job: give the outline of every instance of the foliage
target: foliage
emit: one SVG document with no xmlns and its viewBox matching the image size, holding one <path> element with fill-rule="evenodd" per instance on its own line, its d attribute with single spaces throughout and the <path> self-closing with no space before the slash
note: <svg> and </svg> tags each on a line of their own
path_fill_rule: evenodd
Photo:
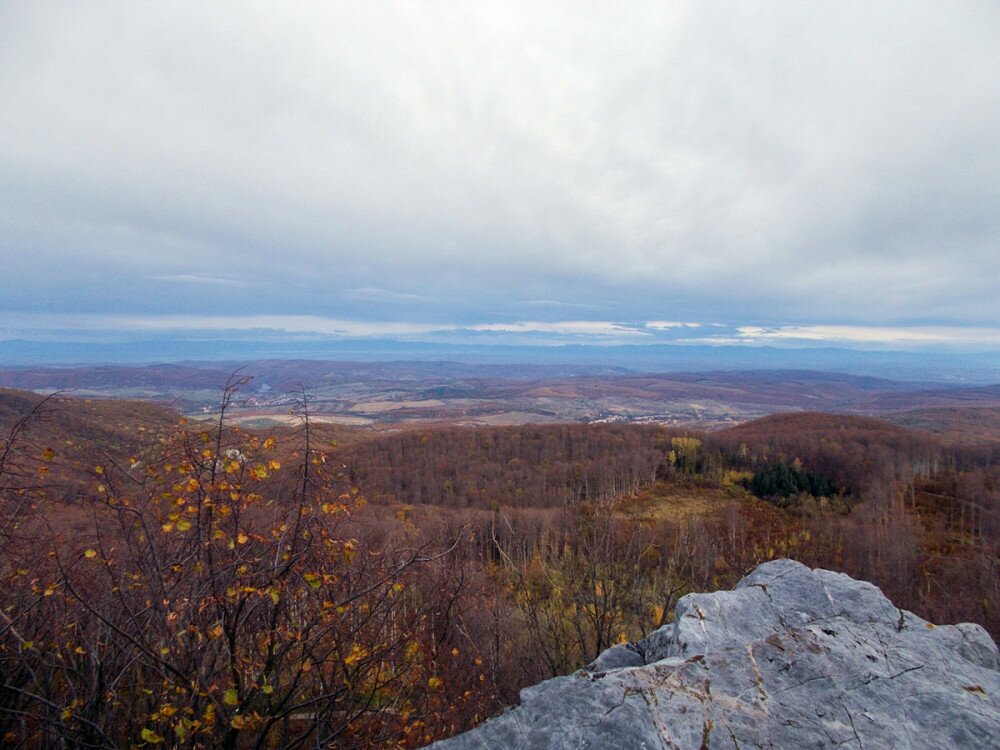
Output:
<svg viewBox="0 0 1000 750">
<path fill-rule="evenodd" d="M 832 482 L 825 478 L 805 470 L 799 466 L 780 462 L 760 469 L 746 482 L 746 487 L 757 496 L 763 498 L 786 498 L 792 494 L 807 493 L 815 497 L 829 497 L 836 494 L 836 489 Z"/>
<path fill-rule="evenodd" d="M 561 507 L 583 501 L 604 499 L 651 484 L 665 465 L 665 449 L 671 434 L 663 428 L 615 425 L 527 425 L 487 429 L 441 428 L 401 432 L 363 441 L 338 452 L 338 458 L 348 466 L 350 480 L 363 487 L 376 502 L 443 505 L 451 507 Z"/>
<path fill-rule="evenodd" d="M 975 620 L 1000 635 L 1000 454 L 990 446 L 952 448 L 875 420 L 818 415 L 787 415 L 711 434 L 646 427 L 574 425 L 473 430 L 439 429 L 359 439 L 346 448 L 320 447 L 303 398 L 299 429 L 260 435 L 228 426 L 224 415 L 242 380 L 226 387 L 216 422 L 104 431 L 104 422 L 76 419 L 69 400 L 7 399 L 13 415 L 0 451 L 0 745 L 6 747 L 414 747 L 456 733 L 517 700 L 519 688 L 582 667 L 608 646 L 670 623 L 678 598 L 689 591 L 728 587 L 763 560 L 786 556 L 874 581 L 895 602 L 935 621 Z M 86 465 L 86 484 L 76 484 L 79 437 L 67 425 L 116 443 Z M 744 487 L 766 496 L 786 496 L 781 503 L 761 502 Z"/>
<path fill-rule="evenodd" d="M 47 547 L 7 547 L 3 569 L 5 593 L 0 611 L 0 735 L 5 745 L 115 747 L 163 743 L 177 747 L 271 747 L 407 745 L 434 739 L 435 727 L 454 728 L 451 705 L 440 698 L 444 685 L 427 616 L 447 604 L 440 589 L 428 596 L 412 585 L 431 568 L 448 564 L 449 549 L 430 555 L 424 549 L 376 545 L 346 533 L 348 521 L 364 500 L 327 470 L 327 455 L 313 447 L 306 420 L 297 462 L 288 475 L 273 455 L 276 441 L 226 429 L 225 411 L 241 380 L 227 386 L 215 429 L 184 429 L 165 440 L 155 455 L 135 457 L 126 465 L 95 465 L 88 511 L 94 521 L 84 547 L 50 536 Z"/>
</svg>

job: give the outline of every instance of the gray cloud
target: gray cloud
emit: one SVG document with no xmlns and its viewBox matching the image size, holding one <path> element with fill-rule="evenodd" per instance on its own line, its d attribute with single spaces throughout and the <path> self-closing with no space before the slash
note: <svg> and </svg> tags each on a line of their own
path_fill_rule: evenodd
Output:
<svg viewBox="0 0 1000 750">
<path fill-rule="evenodd" d="M 426 295 L 417 294 L 406 292 L 401 292 L 373 287 L 365 287 L 350 290 L 345 294 L 350 298 L 360 300 L 385 301 L 406 302 L 422 302 L 429 301 L 431 298 Z"/>
<path fill-rule="evenodd" d="M 516 333 L 529 306 L 538 325 L 559 325 L 568 305 L 601 321 L 725 320 L 735 325 L 988 326 L 996 322 L 1000 263 L 1000 5 L 973 1 L 880 3 L 606 4 L 516 3 L 103 4 L 7 3 L 0 10 L 0 194 L 0 250 L 5 262 L 3 306 L 11 312 L 226 316 L 306 316 L 363 322 L 406 319 L 469 327 L 503 324 Z M 185 284 L 180 279 L 240 279 L 242 284 Z"/>
<path fill-rule="evenodd" d="M 222 277 L 209 276 L 194 274 L 172 274 L 174 275 L 155 276 L 151 279 L 155 281 L 167 281 L 185 284 L 214 285 L 241 285 L 245 283 L 242 280 Z"/>
</svg>

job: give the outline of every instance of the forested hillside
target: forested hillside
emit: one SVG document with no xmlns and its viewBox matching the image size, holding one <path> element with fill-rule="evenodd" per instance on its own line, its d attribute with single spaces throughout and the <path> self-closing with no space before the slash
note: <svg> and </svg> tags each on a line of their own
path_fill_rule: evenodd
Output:
<svg viewBox="0 0 1000 750">
<path fill-rule="evenodd" d="M 609 497 L 624 492 L 633 492 L 654 481 L 666 458 L 671 432 L 652 426 L 593 425 L 559 425 L 491 428 L 443 428 L 398 433 L 358 443 L 337 455 L 347 466 L 350 480 L 363 486 L 371 498 L 380 502 L 428 503 L 447 506 L 488 508 L 497 505 L 517 507 L 560 507 L 581 500 Z"/>
<path fill-rule="evenodd" d="M 467 728 L 516 701 L 519 688 L 579 668 L 612 643 L 634 639 L 671 619 L 678 598 L 689 591 L 727 587 L 760 561 L 786 556 L 874 581 L 896 603 L 937 622 L 976 620 L 1000 636 L 1000 453 L 993 442 L 958 443 L 875 419 L 815 414 L 782 415 L 712 433 L 631 425 L 561 425 L 471 429 L 444 427 L 387 434 L 312 425 L 299 404 L 300 425 L 261 432 L 230 426 L 225 414 L 240 385 L 233 382 L 216 420 L 186 424 L 176 413 L 139 404 L 3 394 L 0 454 L 0 737 L 5 745 L 131 747 L 136 741 L 183 747 L 271 747 L 281 737 L 287 746 L 415 747 Z"/>
</svg>

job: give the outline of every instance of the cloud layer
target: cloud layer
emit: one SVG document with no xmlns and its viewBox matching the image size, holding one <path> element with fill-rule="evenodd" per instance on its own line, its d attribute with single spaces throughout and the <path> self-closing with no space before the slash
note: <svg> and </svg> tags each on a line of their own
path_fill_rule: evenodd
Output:
<svg viewBox="0 0 1000 750">
<path fill-rule="evenodd" d="M 994 353 L 1000 349 L 1000 327 L 961 326 L 907 327 L 843 326 L 751 326 L 653 321 L 633 323 L 587 320 L 570 320 L 554 322 L 529 321 L 470 325 L 405 321 L 360 321 L 300 315 L 252 315 L 248 316 L 7 314 L 0 313 L 0 341 L 36 340 L 67 343 L 99 340 L 106 343 L 137 341 L 160 342 L 223 340 L 265 343 L 287 341 L 322 343 L 345 339 L 366 340 L 375 342 L 406 341 L 432 344 L 537 344 L 659 345 L 760 346 L 795 349 L 823 346 L 864 350 L 967 352 Z"/>
<path fill-rule="evenodd" d="M 993 329 L 1000 308 L 1000 5 L 970 2 L 666 4 L 458 3 L 107 4 L 7 3 L 0 12 L 0 248 L 4 260 L 2 312 L 40 321 L 42 315 L 122 316 L 137 320 L 296 318 L 344 333 L 391 329 L 393 336 L 456 329 L 485 333 L 639 338 L 699 330 L 672 321 L 721 321 L 735 340 L 854 340 L 845 330 L 953 331 L 946 339 L 996 339 L 961 328 Z"/>
</svg>

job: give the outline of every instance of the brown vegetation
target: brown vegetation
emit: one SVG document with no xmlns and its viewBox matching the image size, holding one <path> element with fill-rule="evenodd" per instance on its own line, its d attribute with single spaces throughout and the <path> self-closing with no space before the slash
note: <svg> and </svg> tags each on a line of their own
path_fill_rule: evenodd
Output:
<svg viewBox="0 0 1000 750">
<path fill-rule="evenodd" d="M 565 425 L 483 429 L 447 428 L 356 438 L 337 449 L 305 419 L 302 429 L 260 434 L 229 426 L 224 415 L 239 383 L 232 383 L 215 424 L 176 424 L 176 415 L 130 413 L 140 407 L 99 404 L 116 427 L 106 434 L 74 416 L 80 403 L 13 394 L 5 401 L 7 438 L 0 444 L 0 579 L 0 742 L 7 747 L 415 747 L 462 730 L 517 699 L 518 688 L 582 666 L 614 642 L 633 640 L 669 620 L 680 595 L 731 585 L 758 562 L 784 555 L 874 581 L 897 603 L 935 621 L 975 620 L 1000 636 L 1000 481 L 996 445 L 946 446 L 934 436 L 870 419 L 829 415 L 782 415 L 718 433 L 685 433 L 655 427 Z M 791 496 L 778 507 L 743 488 L 754 472 L 780 462 L 829 479 L 838 487 L 837 497 Z M 67 458 L 75 430 L 92 430 L 105 444 L 85 440 L 87 454 Z"/>
</svg>

